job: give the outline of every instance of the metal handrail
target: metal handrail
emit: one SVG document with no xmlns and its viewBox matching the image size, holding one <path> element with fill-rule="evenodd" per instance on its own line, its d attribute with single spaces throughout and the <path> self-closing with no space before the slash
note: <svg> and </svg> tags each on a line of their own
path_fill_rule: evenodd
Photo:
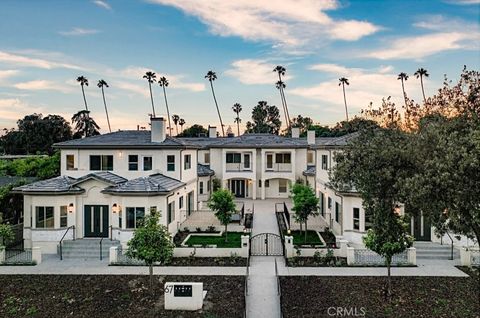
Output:
<svg viewBox="0 0 480 318">
<path fill-rule="evenodd" d="M 102 256 L 103 253 L 102 252 L 102 243 L 104 238 L 102 237 L 99 243 L 100 249 L 100 260 L 104 259 L 103 258 L 103 254 Z"/>
<path fill-rule="evenodd" d="M 60 260 L 63 260 L 63 256 L 62 243 L 66 235 L 71 228 L 72 230 L 73 236 L 73 240 L 75 240 L 75 225 L 71 225 L 73 226 L 68 227 L 62 237 L 60 241 L 59 242 L 60 256 Z"/>
<path fill-rule="evenodd" d="M 446 232 L 447 236 L 450 238 L 451 242 L 451 258 L 449 259 L 453 260 L 454 258 L 454 242 L 452 238 L 448 232 Z"/>
<path fill-rule="evenodd" d="M 109 226 L 110 239 L 112 242 L 113 238 L 113 227 L 114 226 L 110 225 Z"/>
<path fill-rule="evenodd" d="M 277 281 L 277 295 L 280 296 L 281 296 L 280 283 L 280 281 L 278 273 L 278 270 L 277 261 L 275 257 L 275 273 Z"/>
</svg>

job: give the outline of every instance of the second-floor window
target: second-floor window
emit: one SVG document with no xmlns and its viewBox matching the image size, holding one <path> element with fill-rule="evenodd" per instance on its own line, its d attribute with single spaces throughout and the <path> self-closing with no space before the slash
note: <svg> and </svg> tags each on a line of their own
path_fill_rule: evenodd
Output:
<svg viewBox="0 0 480 318">
<path fill-rule="evenodd" d="M 240 163 L 241 161 L 241 154 L 239 153 L 227 153 L 226 156 L 226 163 Z"/>
<path fill-rule="evenodd" d="M 276 153 L 275 159 L 276 163 L 286 164 L 290 164 L 291 162 L 291 154 L 289 153 L 278 153 L 277 155 Z"/>
<path fill-rule="evenodd" d="M 146 156 L 144 157 L 143 158 L 143 169 L 144 171 L 148 171 L 152 170 L 152 165 L 153 167 L 152 161 L 152 157 L 150 156 Z"/>
<path fill-rule="evenodd" d="M 91 155 L 90 158 L 90 170 L 95 171 L 112 171 L 113 169 L 113 155 Z"/>
<path fill-rule="evenodd" d="M 250 154 L 244 154 L 244 168 L 246 169 L 250 169 Z"/>
<path fill-rule="evenodd" d="M 187 170 L 191 168 L 191 155 L 184 155 L 184 170 Z"/>
<path fill-rule="evenodd" d="M 360 209 L 358 208 L 353 208 L 353 229 L 355 230 L 359 230 L 360 228 Z"/>
<path fill-rule="evenodd" d="M 74 155 L 66 155 L 66 169 L 69 170 L 75 170 L 74 159 Z"/>
<path fill-rule="evenodd" d="M 199 184 L 199 194 L 203 194 L 204 192 L 204 183 L 201 181 Z"/>
<path fill-rule="evenodd" d="M 184 206 L 184 197 L 182 196 L 180 197 L 179 198 L 179 209 L 182 209 Z"/>
<path fill-rule="evenodd" d="M 175 156 L 173 155 L 168 155 L 167 158 L 167 171 L 175 171 Z"/>
<path fill-rule="evenodd" d="M 205 153 L 204 156 L 204 162 L 205 164 L 209 164 L 210 162 L 210 153 Z"/>
<path fill-rule="evenodd" d="M 307 164 L 311 165 L 314 164 L 314 152 L 310 151 L 307 154 Z"/>
<path fill-rule="evenodd" d="M 137 171 L 138 169 L 138 155 L 129 155 L 128 158 L 129 159 L 128 164 L 128 169 L 131 171 Z"/>
<path fill-rule="evenodd" d="M 328 156 L 326 155 L 322 155 L 322 163 L 321 161 L 322 170 L 327 170 L 328 168 Z"/>
<path fill-rule="evenodd" d="M 319 194 L 319 198 L 320 214 L 323 216 L 325 216 L 325 197 L 323 193 L 321 191 Z"/>
</svg>

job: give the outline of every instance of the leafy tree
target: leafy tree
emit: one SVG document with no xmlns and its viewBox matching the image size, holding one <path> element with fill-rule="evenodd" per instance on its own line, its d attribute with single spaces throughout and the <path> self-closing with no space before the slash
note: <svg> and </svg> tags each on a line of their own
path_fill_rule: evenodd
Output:
<svg viewBox="0 0 480 318">
<path fill-rule="evenodd" d="M 279 134 L 281 124 L 279 110 L 276 106 L 272 105 L 268 105 L 266 101 L 259 101 L 257 105 L 253 108 L 252 113 L 252 122 L 247 122 L 247 133 L 262 133 Z"/>
<path fill-rule="evenodd" d="M 222 130 L 222 136 L 225 137 L 225 134 L 223 122 L 221 116 L 219 109 L 218 104 L 214 90 L 213 83 L 217 78 L 216 73 L 213 71 L 211 70 L 206 73 L 205 78 L 209 81 L 211 88 L 212 93 L 216 107 Z"/>
<path fill-rule="evenodd" d="M 182 131 L 177 137 L 198 137 L 203 135 L 204 136 L 208 135 L 208 130 L 203 127 L 202 125 L 195 124 L 191 126 Z"/>
<path fill-rule="evenodd" d="M 236 211 L 236 207 L 233 194 L 227 189 L 218 189 L 217 191 L 213 192 L 208 202 L 208 206 L 211 210 L 215 212 L 215 215 L 221 224 L 225 226 L 225 242 L 228 242 L 227 233 L 227 227 L 231 220 L 232 214 Z"/>
<path fill-rule="evenodd" d="M 305 237 L 304 242 L 307 243 L 307 236 L 308 230 L 307 226 L 308 218 L 312 216 L 317 216 L 319 213 L 318 208 L 319 202 L 319 198 L 315 194 L 314 190 L 310 187 L 301 183 L 296 182 L 293 186 L 291 191 L 292 195 L 293 206 L 292 210 L 295 212 L 295 216 L 296 220 L 300 223 L 305 223 Z"/>
<path fill-rule="evenodd" d="M 156 82 L 156 76 L 155 72 L 149 71 L 147 71 L 143 77 L 144 78 L 146 79 L 149 85 L 149 90 L 151 99 L 152 111 L 152 116 L 156 118 L 154 103 L 152 90 L 151 85 L 152 83 Z"/>
<path fill-rule="evenodd" d="M 357 137 L 352 139 L 342 152 L 337 153 L 334 159 L 336 164 L 331 173 L 331 183 L 336 190 L 342 192 L 356 190 L 362 199 L 365 213 L 373 217 L 373 226 L 365 242 L 366 246 L 386 258 L 388 272 L 387 295 L 391 295 L 390 269 L 392 256 L 411 245 L 411 239 L 395 212 L 397 204 L 405 201 L 402 190 L 406 180 L 416 173 L 415 160 L 412 156 L 413 149 L 410 135 L 394 129 L 369 128 L 360 131 Z"/>
<path fill-rule="evenodd" d="M 72 122 L 75 126 L 75 131 L 72 138 L 76 139 L 84 137 L 88 137 L 98 135 L 100 134 L 99 130 L 100 128 L 97 124 L 94 119 L 89 116 L 89 111 L 82 110 L 73 115 Z"/>
<path fill-rule="evenodd" d="M 150 288 L 153 286 L 153 264 L 158 263 L 164 265 L 169 263 L 173 255 L 174 244 L 166 226 L 159 224 L 159 213 L 155 212 L 146 216 L 143 224 L 135 229 L 133 236 L 127 243 L 128 247 L 126 254 L 129 257 L 144 261 L 149 268 Z"/>
<path fill-rule="evenodd" d="M 14 239 L 14 234 L 12 228 L 10 224 L 1 224 L 0 222 L 0 247 L 5 246 Z"/>
<path fill-rule="evenodd" d="M 56 152 L 53 156 L 38 156 L 21 159 L 18 159 L 10 161 L 0 161 L 0 174 L 23 177 L 33 177 L 41 179 L 46 179 L 58 176 L 60 175 L 60 152 Z"/>
</svg>

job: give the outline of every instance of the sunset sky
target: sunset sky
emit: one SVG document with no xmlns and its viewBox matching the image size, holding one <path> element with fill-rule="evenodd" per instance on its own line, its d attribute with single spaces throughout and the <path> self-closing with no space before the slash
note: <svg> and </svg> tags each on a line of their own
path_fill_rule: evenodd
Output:
<svg viewBox="0 0 480 318">
<path fill-rule="evenodd" d="M 464 64 L 471 69 L 480 70 L 480 0 L 417 1 L 331 0 L 264 1 L 256 0 L 231 1 L 223 0 L 121 0 L 35 1 L 1 0 L 0 8 L 0 129 L 16 127 L 16 120 L 29 113 L 60 114 L 67 118 L 84 107 L 80 87 L 75 80 L 80 75 L 87 77 L 91 84 L 85 89 L 92 114 L 104 132 L 107 127 L 100 90 L 95 84 L 102 78 L 111 86 L 105 91 L 113 129 L 135 129 L 138 124 L 145 126 L 151 109 L 147 82 L 141 77 L 146 70 L 152 70 L 171 81 L 167 91 L 171 112 L 185 119 L 188 124 L 219 125 L 210 89 L 204 76 L 208 70 L 214 70 L 219 78 L 214 83 L 221 113 L 226 125 L 234 126 L 232 105 L 237 102 L 243 106 L 242 124 L 250 118 L 252 108 L 260 99 L 277 106 L 281 106 L 273 67 L 278 64 L 286 67 L 286 96 L 291 115 L 308 116 L 321 124 L 330 125 L 344 119 L 343 96 L 337 78 L 346 76 L 350 82 L 346 92 L 351 117 L 371 103 L 379 107 L 382 97 L 392 96 L 394 102 L 401 103 L 401 85 L 397 73 L 405 72 L 411 76 L 406 83 L 407 94 L 415 100 L 421 100 L 420 82 L 412 74 L 420 67 L 427 69 L 430 75 L 425 84 L 427 95 L 434 94 L 444 80 L 444 74 L 456 81 Z M 161 87 L 156 84 L 153 89 L 157 115 L 166 114 Z"/>
</svg>

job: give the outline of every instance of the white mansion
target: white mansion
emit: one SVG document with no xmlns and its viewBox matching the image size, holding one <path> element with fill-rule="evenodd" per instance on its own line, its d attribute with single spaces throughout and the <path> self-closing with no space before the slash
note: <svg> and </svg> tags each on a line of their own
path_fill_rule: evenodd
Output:
<svg viewBox="0 0 480 318">
<path fill-rule="evenodd" d="M 293 128 L 292 137 L 263 134 L 247 134 L 236 137 L 217 138 L 216 129 L 210 126 L 209 137 L 187 138 L 166 137 L 164 118 L 152 118 L 150 131 L 122 131 L 81 139 L 66 141 L 55 145 L 61 152 L 61 176 L 19 187 L 14 190 L 24 195 L 24 238 L 26 247 L 40 246 L 44 253 L 56 253 L 57 245 L 68 227 L 75 226 L 74 230 L 77 238 L 113 236 L 124 244 L 129 240 L 138 222 L 153 208 L 161 212 L 161 223 L 167 226 L 172 235 L 176 233 L 180 224 L 194 211 L 204 208 L 212 189 L 212 180 L 216 178 L 237 197 L 258 200 L 269 198 L 288 198 L 290 194 L 290 184 L 301 178 L 315 190 L 320 199 L 320 215 L 336 234 L 350 241 L 359 242 L 370 222 L 365 216 L 361 199 L 354 193 L 340 193 L 329 187 L 328 172 L 332 165 L 334 153 L 345 145 L 350 136 L 330 138 L 315 138 L 314 131 L 309 131 L 307 138 L 300 138 L 298 129 Z M 430 236 L 430 228 L 422 223 L 421 234 Z M 74 234 L 70 230 L 68 239 Z"/>
</svg>

